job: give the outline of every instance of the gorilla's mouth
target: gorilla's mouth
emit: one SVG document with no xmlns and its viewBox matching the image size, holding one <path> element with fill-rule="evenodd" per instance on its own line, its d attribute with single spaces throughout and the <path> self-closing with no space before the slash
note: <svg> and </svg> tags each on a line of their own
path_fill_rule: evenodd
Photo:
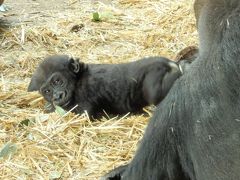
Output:
<svg viewBox="0 0 240 180">
<path fill-rule="evenodd" d="M 71 100 L 71 99 L 68 92 L 66 91 L 59 91 L 55 94 L 55 98 L 53 98 L 53 104 L 64 108 L 65 107 L 66 107 L 70 104 Z"/>
<path fill-rule="evenodd" d="M 69 100 L 63 102 L 59 101 L 53 101 L 53 104 L 59 106 L 63 108 L 69 105 L 71 101 Z"/>
</svg>

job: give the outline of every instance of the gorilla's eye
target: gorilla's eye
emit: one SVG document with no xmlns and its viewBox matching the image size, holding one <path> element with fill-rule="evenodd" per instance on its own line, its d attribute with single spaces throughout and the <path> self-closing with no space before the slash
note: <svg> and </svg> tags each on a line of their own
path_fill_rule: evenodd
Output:
<svg viewBox="0 0 240 180">
<path fill-rule="evenodd" d="M 61 85 L 62 84 L 62 80 L 58 79 L 56 79 L 53 81 L 54 85 Z"/>
<path fill-rule="evenodd" d="M 46 89 L 42 92 L 44 92 L 44 94 L 48 94 L 52 91 L 48 90 L 50 89 Z"/>
</svg>

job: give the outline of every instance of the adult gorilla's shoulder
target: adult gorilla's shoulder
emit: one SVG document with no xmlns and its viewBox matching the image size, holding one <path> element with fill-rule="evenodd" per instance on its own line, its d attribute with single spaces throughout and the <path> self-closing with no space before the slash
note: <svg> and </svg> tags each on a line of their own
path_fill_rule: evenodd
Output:
<svg viewBox="0 0 240 180">
<path fill-rule="evenodd" d="M 123 168 L 116 169 L 106 175 L 103 179 L 122 180 L 137 180 L 141 179 L 148 180 L 238 180 L 240 176 L 240 124 L 238 120 L 240 116 L 239 106 L 240 100 L 240 63 L 239 59 L 240 55 L 240 20 L 239 16 L 240 8 L 240 0 L 195 0 L 195 12 L 198 25 L 200 44 L 197 60 L 193 62 L 190 69 L 181 78 L 177 79 L 173 86 L 166 97 L 158 106 L 146 130 L 140 145 L 132 161 Z"/>
</svg>

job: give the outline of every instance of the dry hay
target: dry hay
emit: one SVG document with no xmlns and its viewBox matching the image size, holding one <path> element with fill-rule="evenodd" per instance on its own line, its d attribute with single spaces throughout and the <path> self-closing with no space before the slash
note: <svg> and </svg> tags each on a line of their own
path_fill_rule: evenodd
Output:
<svg viewBox="0 0 240 180">
<path fill-rule="evenodd" d="M 178 51 L 189 45 L 196 45 L 197 40 L 192 7 L 192 1 L 184 0 L 123 0 L 81 1 L 73 0 L 65 1 L 61 0 L 35 1 L 24 0 L 17 2 L 13 0 L 5 1 L 12 9 L 1 17 L 2 21 L 12 23 L 11 27 L 0 27 L 0 79 L 0 148 L 5 147 L 6 153 L 2 150 L 0 154 L 0 179 L 56 179 L 60 177 L 64 179 L 98 179 L 102 174 L 116 166 L 127 163 L 132 157 L 141 138 L 151 113 L 147 115 L 117 117 L 110 120 L 102 118 L 102 121 L 90 122 L 86 115 L 78 116 L 70 113 L 63 117 L 57 113 L 46 114 L 43 110 L 44 104 L 43 99 L 36 93 L 27 93 L 26 89 L 32 73 L 39 62 L 48 55 L 62 53 L 80 57 L 84 62 L 93 63 L 114 63 L 129 62 L 145 56 L 161 55 L 174 58 Z M 93 22 L 91 16 L 96 10 L 102 17 L 102 22 Z"/>
</svg>

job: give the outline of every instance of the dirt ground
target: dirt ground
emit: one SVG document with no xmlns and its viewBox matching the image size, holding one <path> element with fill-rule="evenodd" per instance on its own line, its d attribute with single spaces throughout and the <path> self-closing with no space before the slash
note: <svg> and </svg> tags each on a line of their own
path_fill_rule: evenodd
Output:
<svg viewBox="0 0 240 180">
<path fill-rule="evenodd" d="M 19 1 L 5 0 L 5 5 L 9 6 L 9 11 L 0 14 L 0 129 L 0 179 L 87 179 L 98 179 L 103 174 L 114 167 L 127 163 L 132 157 L 143 134 L 151 113 L 147 109 L 145 115 L 128 115 L 111 119 L 104 118 L 100 121 L 90 122 L 86 116 L 76 116 L 71 113 L 63 117 L 58 113 L 45 114 L 44 110 L 44 101 L 38 93 L 30 93 L 26 90 L 32 74 L 38 63 L 43 60 L 46 56 L 54 54 L 66 54 L 78 57 L 86 63 L 113 63 L 130 62 L 146 56 L 152 56 L 159 55 L 174 59 L 178 51 L 189 45 L 197 45 L 197 35 L 192 7 L 193 1 L 183 0 L 103 0 L 99 1 L 93 0 L 25 0 Z M 96 23 L 92 19 L 92 12 L 99 12 L 101 21 Z"/>
</svg>

